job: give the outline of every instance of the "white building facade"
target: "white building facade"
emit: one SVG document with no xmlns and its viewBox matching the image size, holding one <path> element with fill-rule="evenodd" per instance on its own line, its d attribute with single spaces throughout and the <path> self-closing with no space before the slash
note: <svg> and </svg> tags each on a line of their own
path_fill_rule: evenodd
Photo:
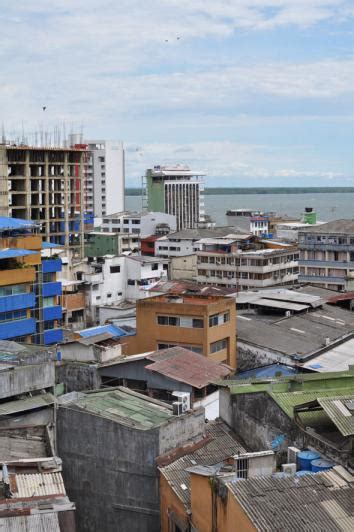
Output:
<svg viewBox="0 0 354 532">
<path fill-rule="evenodd" d="M 161 212 L 132 212 L 126 211 L 108 215 L 103 218 L 101 228 L 103 232 L 127 233 L 138 234 L 142 238 L 157 234 L 160 230 L 162 234 L 171 232 L 176 230 L 176 216 Z"/>
<path fill-rule="evenodd" d="M 122 142 L 118 141 L 92 140 L 86 142 L 89 153 L 86 172 L 86 185 L 85 189 L 86 201 L 86 210 L 92 207 L 95 218 L 101 219 L 105 215 L 124 210 L 125 172 L 124 151 Z"/>
<path fill-rule="evenodd" d="M 160 280 L 167 280 L 168 272 L 168 260 L 159 259 L 154 257 L 132 256 L 118 256 L 107 255 L 89 263 L 89 273 L 83 273 L 83 279 L 86 284 L 86 303 L 88 315 L 88 320 L 93 323 L 97 323 L 99 319 L 99 306 L 103 306 L 118 304 L 124 301 L 134 301 L 149 296 L 149 289 Z"/>
</svg>

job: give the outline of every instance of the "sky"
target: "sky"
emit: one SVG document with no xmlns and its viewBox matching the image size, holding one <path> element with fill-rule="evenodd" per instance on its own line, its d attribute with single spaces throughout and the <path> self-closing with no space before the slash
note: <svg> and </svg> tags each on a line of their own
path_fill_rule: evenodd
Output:
<svg viewBox="0 0 354 532">
<path fill-rule="evenodd" d="M 353 137 L 354 113 L 354 0 L 148 0 L 60 0 L 0 0 L 0 120 L 4 125 L 7 137 L 15 137 L 24 133 L 30 139 L 40 129 L 52 131 L 55 125 L 69 133 L 83 130 L 85 138 L 123 140 L 126 151 L 126 186 L 140 186 L 144 169 L 156 164 L 188 164 L 192 169 L 207 173 L 207 186 L 354 186 L 354 160 Z"/>
</svg>

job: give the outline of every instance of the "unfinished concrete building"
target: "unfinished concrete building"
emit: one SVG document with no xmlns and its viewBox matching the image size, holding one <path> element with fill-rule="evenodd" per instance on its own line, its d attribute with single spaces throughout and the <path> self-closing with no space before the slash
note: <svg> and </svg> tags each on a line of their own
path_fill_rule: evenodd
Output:
<svg viewBox="0 0 354 532">
<path fill-rule="evenodd" d="M 83 256 L 84 246 L 84 199 L 83 192 L 84 166 L 87 154 L 85 149 L 70 148 L 35 147 L 8 145 L 0 145 L 0 216 L 8 216 L 35 221 L 41 224 L 41 232 L 46 240 L 69 248 L 73 248 L 78 255 Z"/>
</svg>

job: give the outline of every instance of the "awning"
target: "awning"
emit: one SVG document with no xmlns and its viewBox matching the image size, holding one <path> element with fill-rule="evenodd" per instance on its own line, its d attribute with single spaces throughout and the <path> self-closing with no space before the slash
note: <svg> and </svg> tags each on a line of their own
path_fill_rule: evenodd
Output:
<svg viewBox="0 0 354 532">
<path fill-rule="evenodd" d="M 22 257 L 30 255 L 34 255 L 38 253 L 37 251 L 32 251 L 24 249 L 12 248 L 8 248 L 4 249 L 0 249 L 0 260 L 3 259 L 15 258 Z"/>
</svg>

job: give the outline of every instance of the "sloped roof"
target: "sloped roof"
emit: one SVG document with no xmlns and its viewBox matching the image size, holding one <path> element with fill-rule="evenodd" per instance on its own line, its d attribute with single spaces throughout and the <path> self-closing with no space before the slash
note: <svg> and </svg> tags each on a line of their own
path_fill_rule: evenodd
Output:
<svg viewBox="0 0 354 532">
<path fill-rule="evenodd" d="M 225 377 L 231 373 L 231 369 L 222 364 L 209 359 L 203 355 L 191 351 L 182 347 L 176 346 L 149 354 L 145 357 L 154 362 L 146 367 L 147 370 L 153 371 L 175 380 L 186 383 L 196 388 L 202 388 Z"/>
<path fill-rule="evenodd" d="M 344 531 L 350 532 L 354 529 L 353 505 L 354 487 L 346 483 L 342 488 L 329 480 L 330 476 L 323 473 L 319 473 L 298 477 L 294 476 L 284 477 L 261 477 L 249 479 L 240 479 L 226 483 L 229 490 L 239 503 L 257 530 L 263 532 L 274 530 L 298 532 L 298 530 L 335 532 Z"/>
<path fill-rule="evenodd" d="M 190 507 L 190 474 L 186 469 L 196 465 L 210 466 L 221 463 L 228 458 L 238 453 L 246 452 L 243 446 L 235 439 L 233 434 L 226 424 L 220 421 L 211 422 L 206 425 L 206 437 L 200 446 L 196 443 L 195 447 L 181 457 L 163 467 L 158 467 L 161 473 L 187 509 Z"/>
<path fill-rule="evenodd" d="M 29 220 L 9 217 L 6 217 L 0 216 L 0 231 L 14 230 L 25 229 L 33 228 L 37 226 L 36 222 L 34 222 Z"/>
<path fill-rule="evenodd" d="M 32 251 L 24 249 L 16 248 L 4 248 L 0 250 L 0 260 L 5 259 L 22 257 L 30 255 L 35 255 L 39 252 L 35 251 Z"/>
<path fill-rule="evenodd" d="M 97 390 L 90 392 L 83 393 L 78 396 L 74 396 L 71 402 L 62 403 L 61 407 L 63 408 L 75 406 L 81 410 L 109 419 L 115 422 L 141 430 L 148 430 L 160 426 L 169 420 L 173 415 L 172 408 L 168 405 L 122 387 L 106 390 Z"/>
<path fill-rule="evenodd" d="M 338 219 L 340 220 L 335 220 L 328 222 L 324 224 L 314 226 L 310 225 L 307 229 L 301 229 L 300 233 L 304 232 L 309 233 L 329 233 L 350 234 L 354 234 L 354 219 Z"/>
<path fill-rule="evenodd" d="M 322 407 L 328 416 L 336 426 L 343 436 L 350 436 L 354 435 L 354 421 L 353 410 L 348 410 L 348 405 L 354 406 L 354 396 L 352 393 L 351 395 L 335 397 L 322 398 L 318 398 L 318 402 Z"/>
</svg>

